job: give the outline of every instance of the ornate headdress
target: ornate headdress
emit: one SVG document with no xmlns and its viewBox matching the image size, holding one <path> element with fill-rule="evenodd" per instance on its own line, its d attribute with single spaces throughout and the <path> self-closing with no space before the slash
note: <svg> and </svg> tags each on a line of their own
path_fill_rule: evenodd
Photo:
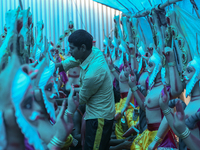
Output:
<svg viewBox="0 0 200 150">
<path fill-rule="evenodd" d="M 103 42 L 104 43 L 106 47 L 104 53 L 107 54 L 108 53 L 108 49 L 111 54 L 110 48 L 111 44 L 111 42 L 110 38 L 108 38 L 105 34 L 105 38 Z"/>
<path fill-rule="evenodd" d="M 151 62 L 155 63 L 155 66 L 153 71 L 149 78 L 149 87 L 152 87 L 154 85 L 154 81 L 157 75 L 161 70 L 162 66 L 162 58 L 158 52 L 156 51 L 158 50 L 154 50 L 153 55 L 150 57 L 149 62 Z"/>
<path fill-rule="evenodd" d="M 123 28 L 123 35 L 124 35 L 123 39 L 125 42 L 129 42 L 130 43 L 129 35 L 127 25 L 127 21 L 128 21 L 127 17 L 122 17 L 121 20 Z"/>
<path fill-rule="evenodd" d="M 3 43 L 0 48 L 0 61 L 2 61 L 2 58 L 6 53 L 10 55 L 10 47 L 13 42 L 15 37 L 17 36 L 19 30 L 20 32 L 21 28 L 17 28 L 21 26 L 17 24 L 19 23 L 18 21 L 18 17 L 20 9 L 20 7 L 18 7 L 18 8 L 14 10 L 10 10 L 6 12 L 6 18 L 5 16 L 6 21 L 7 31 L 7 35 Z"/>
<path fill-rule="evenodd" d="M 114 21 L 118 30 L 119 36 L 122 40 L 123 38 L 122 31 L 121 30 L 119 20 L 119 14 L 118 16 L 114 16 Z"/>
<path fill-rule="evenodd" d="M 122 40 L 121 41 L 121 45 L 120 43 L 118 53 L 119 55 L 119 50 L 123 51 L 122 52 L 122 54 L 120 56 L 120 62 L 119 60 L 120 65 L 123 64 L 123 58 L 125 53 L 127 61 L 129 61 L 128 58 L 129 58 L 127 52 L 128 50 L 127 43 Z"/>
<path fill-rule="evenodd" d="M 145 46 L 140 46 L 138 50 L 139 54 L 140 52 L 141 57 L 139 60 L 137 57 L 137 60 L 139 64 L 138 69 L 138 74 L 140 72 L 143 66 L 143 60 L 146 64 L 147 67 L 148 56 L 147 58 L 146 53 L 145 49 L 146 50 L 144 47 Z M 141 43 L 142 43 L 142 42 L 141 41 Z"/>
<path fill-rule="evenodd" d="M 56 69 L 52 66 L 54 66 L 53 63 L 50 64 L 49 57 L 47 53 L 46 56 L 45 60 L 42 64 L 42 67 L 40 67 L 44 69 L 41 69 L 38 73 L 37 77 L 35 81 L 35 85 L 37 88 L 37 86 L 41 89 L 42 95 L 47 112 L 50 116 L 52 118 L 55 120 L 56 118 L 55 113 L 54 104 L 53 104 L 49 102 L 45 93 L 45 87 L 48 81 L 53 75 L 53 68 Z M 54 82 L 54 87 L 55 85 L 55 80 Z M 51 68 L 50 70 L 49 65 Z"/>
<path fill-rule="evenodd" d="M 37 34 L 38 32 L 36 42 L 38 44 L 39 48 L 42 48 L 43 42 L 43 31 L 44 27 L 43 20 L 41 22 L 40 20 L 37 24 Z"/>
<path fill-rule="evenodd" d="M 24 43 L 27 44 L 28 44 L 30 36 L 29 33 L 30 35 L 29 28 L 29 24 L 28 23 L 29 19 L 28 19 L 30 11 L 30 7 L 26 10 L 21 10 L 20 13 L 19 17 L 22 17 L 23 19 L 23 26 L 21 30 L 21 34 L 23 35 L 24 39 Z"/>
</svg>

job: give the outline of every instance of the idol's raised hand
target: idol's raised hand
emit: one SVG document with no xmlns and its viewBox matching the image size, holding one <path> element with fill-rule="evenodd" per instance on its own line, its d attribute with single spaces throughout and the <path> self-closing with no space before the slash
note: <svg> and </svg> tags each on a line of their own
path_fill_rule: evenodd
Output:
<svg viewBox="0 0 200 150">
<path fill-rule="evenodd" d="M 72 118 L 72 115 L 69 113 L 66 114 L 65 111 L 66 105 L 66 101 L 63 101 L 63 103 L 60 111 L 57 117 L 56 122 L 54 126 L 54 127 L 56 131 L 56 132 L 55 136 L 61 141 L 66 141 L 67 138 L 72 131 L 74 126 Z M 64 118 L 64 114 L 66 116 L 68 121 L 66 122 Z"/>
<path fill-rule="evenodd" d="M 131 71 L 131 69 L 129 65 L 127 66 L 125 66 L 124 69 L 124 74 L 126 78 L 128 78 Z"/>
<path fill-rule="evenodd" d="M 174 121 L 173 125 L 176 131 L 181 135 L 186 129 L 185 119 L 185 115 L 182 105 L 180 101 L 178 101 L 176 105 L 176 109 L 177 111 L 174 115 Z"/>
<path fill-rule="evenodd" d="M 70 93 L 68 97 L 68 109 L 67 109 L 69 113 L 74 114 L 79 105 L 79 94 L 78 93 L 76 94 L 77 98 L 75 101 L 74 96 L 75 91 L 73 86 L 72 85 Z"/>
<path fill-rule="evenodd" d="M 130 75 L 131 70 L 130 66 L 126 58 L 126 54 L 124 53 L 123 57 L 124 65 L 124 73 L 125 77 L 129 78 L 128 77 L 129 73 Z"/>
<path fill-rule="evenodd" d="M 129 79 L 128 83 L 130 88 L 132 88 L 136 86 L 137 77 L 136 76 L 133 70 L 131 68 L 131 71 L 129 75 Z"/>
<path fill-rule="evenodd" d="M 165 110 L 169 108 L 168 104 L 169 102 L 169 95 L 167 89 L 167 88 L 165 85 L 163 89 L 161 92 L 161 94 L 159 100 L 159 104 L 162 110 Z"/>
</svg>

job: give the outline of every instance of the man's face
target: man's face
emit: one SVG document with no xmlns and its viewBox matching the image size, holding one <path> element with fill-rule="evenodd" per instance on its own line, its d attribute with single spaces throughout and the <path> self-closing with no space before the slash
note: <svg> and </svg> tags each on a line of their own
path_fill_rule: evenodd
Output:
<svg viewBox="0 0 200 150">
<path fill-rule="evenodd" d="M 186 70 L 183 75 L 184 75 L 185 83 L 187 84 L 192 78 L 195 73 L 195 68 L 190 65 L 192 64 L 189 63 L 186 69 Z"/>
<path fill-rule="evenodd" d="M 80 50 L 82 49 L 75 46 L 74 45 L 73 43 L 69 43 L 70 50 L 69 51 L 69 52 L 71 55 L 73 57 L 77 60 L 82 58 L 83 52 L 84 51 Z"/>
</svg>

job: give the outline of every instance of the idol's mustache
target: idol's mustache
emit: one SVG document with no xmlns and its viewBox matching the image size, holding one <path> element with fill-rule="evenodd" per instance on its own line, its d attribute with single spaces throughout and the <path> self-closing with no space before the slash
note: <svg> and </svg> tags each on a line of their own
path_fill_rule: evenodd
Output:
<svg viewBox="0 0 200 150">
<path fill-rule="evenodd" d="M 34 111 L 30 117 L 29 116 L 29 120 L 34 121 L 38 119 L 39 119 L 39 118 L 41 115 L 41 113 Z"/>
<path fill-rule="evenodd" d="M 152 72 L 148 69 L 147 71 L 150 73 Z"/>
<path fill-rule="evenodd" d="M 187 81 L 190 79 L 186 76 L 184 76 L 184 79 Z"/>
<path fill-rule="evenodd" d="M 58 98 L 58 95 L 54 93 L 50 96 L 51 99 L 56 98 Z"/>
</svg>

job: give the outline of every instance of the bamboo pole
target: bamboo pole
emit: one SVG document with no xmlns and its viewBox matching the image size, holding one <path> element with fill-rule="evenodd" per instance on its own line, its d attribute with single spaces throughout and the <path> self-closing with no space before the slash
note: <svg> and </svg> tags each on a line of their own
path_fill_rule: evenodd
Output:
<svg viewBox="0 0 200 150">
<path fill-rule="evenodd" d="M 151 9 L 148 9 L 141 11 L 133 15 L 133 14 L 129 13 L 125 13 L 121 14 L 124 16 L 131 17 L 139 18 L 142 17 L 146 17 L 151 11 Z M 165 2 L 165 3 L 157 5 L 155 8 L 156 11 L 163 11 L 165 7 L 166 7 L 177 2 L 182 1 L 183 0 L 169 0 Z"/>
<path fill-rule="evenodd" d="M 200 19 L 200 14 L 199 16 L 198 8 L 195 1 L 194 0 L 190 0 L 190 1 L 193 6 L 193 8 L 194 8 L 198 18 Z"/>
</svg>

